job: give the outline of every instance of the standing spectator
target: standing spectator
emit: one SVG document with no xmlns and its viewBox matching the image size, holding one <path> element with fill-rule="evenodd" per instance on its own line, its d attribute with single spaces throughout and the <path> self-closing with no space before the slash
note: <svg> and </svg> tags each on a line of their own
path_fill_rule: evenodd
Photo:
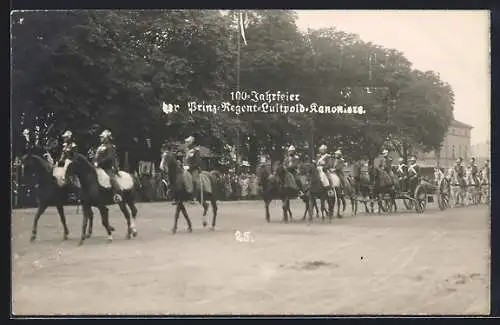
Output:
<svg viewBox="0 0 500 325">
<path fill-rule="evenodd" d="M 240 180 L 241 194 L 240 198 L 244 200 L 247 199 L 248 199 L 249 191 L 249 179 L 247 174 L 245 173 L 243 173 L 240 178 Z"/>
</svg>

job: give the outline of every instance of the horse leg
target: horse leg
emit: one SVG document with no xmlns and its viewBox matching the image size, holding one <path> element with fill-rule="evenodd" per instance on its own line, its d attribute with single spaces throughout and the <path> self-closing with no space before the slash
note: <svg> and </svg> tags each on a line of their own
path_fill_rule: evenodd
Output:
<svg viewBox="0 0 500 325">
<path fill-rule="evenodd" d="M 282 200 L 283 219 L 283 221 L 286 223 L 288 223 L 288 217 L 289 201 L 287 197 L 283 197 Z"/>
<path fill-rule="evenodd" d="M 92 209 L 89 210 L 88 222 L 88 226 L 86 230 L 86 238 L 91 238 L 93 230 L 93 225 L 94 215 Z"/>
<path fill-rule="evenodd" d="M 37 232 L 38 222 L 42 214 L 44 213 L 48 206 L 46 203 L 40 203 L 38 207 L 37 211 L 34 218 L 32 233 L 30 240 L 31 242 L 35 241 L 36 237 L 37 237 Z"/>
<path fill-rule="evenodd" d="M 174 235 L 177 232 L 178 222 L 180 212 L 181 208 L 179 208 L 183 205 L 183 201 L 181 200 L 180 199 L 177 203 L 176 208 L 174 219 L 174 225 L 171 231 Z"/>
<path fill-rule="evenodd" d="M 305 221 L 307 213 L 309 209 L 309 201 L 306 199 L 303 200 L 305 204 L 305 209 L 304 214 L 302 220 Z"/>
<path fill-rule="evenodd" d="M 128 206 L 131 212 L 132 219 L 131 220 L 132 236 L 135 237 L 137 236 L 137 232 L 136 225 L 135 223 L 138 212 L 137 208 L 136 208 L 134 200 L 131 192 L 128 192 L 126 196 L 126 203 Z"/>
<path fill-rule="evenodd" d="M 212 231 L 214 231 L 215 230 L 217 214 L 218 207 L 217 205 L 217 201 L 213 196 L 210 201 L 211 203 L 213 213 L 212 220 L 212 225 L 210 229 Z"/>
<path fill-rule="evenodd" d="M 109 209 L 103 204 L 98 205 L 97 207 L 101 215 L 101 222 L 106 231 L 108 236 L 107 240 L 110 244 L 113 241 L 112 232 L 114 230 L 109 224 Z M 121 206 L 125 204 L 123 202 L 122 200 L 119 204 L 121 210 Z M 128 224 L 130 220 L 130 217 L 128 217 Z M 126 210 L 126 211 L 128 215 L 128 210 Z"/>
<path fill-rule="evenodd" d="M 266 220 L 269 224 L 270 220 L 270 215 L 269 206 L 271 202 L 271 200 L 269 199 L 264 199 L 265 206 Z"/>
<path fill-rule="evenodd" d="M 64 211 L 63 205 L 59 203 L 56 207 L 62 224 L 64 229 L 64 233 L 63 240 L 67 240 L 69 235 L 69 231 L 66 223 L 66 219 Z"/>
<path fill-rule="evenodd" d="M 120 209 L 126 220 L 127 224 L 127 232 L 126 237 L 127 239 L 131 239 L 132 237 L 132 230 L 131 217 L 125 202 L 123 200 L 118 204 Z"/>
<path fill-rule="evenodd" d="M 91 210 L 91 206 L 85 203 L 83 205 L 82 203 L 82 208 L 83 216 L 81 234 L 81 238 L 78 244 L 79 246 L 83 245 L 84 242 L 86 237 L 86 233 L 88 222 L 89 216 L 92 212 Z"/>
<path fill-rule="evenodd" d="M 206 219 L 206 216 L 208 211 L 209 205 L 206 201 L 205 198 L 208 194 L 204 193 L 204 195 L 201 195 L 199 200 L 202 205 L 203 209 L 203 227 L 206 227 L 208 223 Z"/>
<path fill-rule="evenodd" d="M 312 223 L 313 219 L 313 211 L 312 207 L 316 205 L 315 199 L 310 190 L 307 197 L 308 203 L 309 201 L 308 206 L 310 207 L 308 210 L 309 215 L 308 222 L 310 224 Z"/>
<path fill-rule="evenodd" d="M 178 208 L 182 213 L 186 221 L 188 227 L 187 230 L 190 234 L 192 231 L 192 225 L 191 221 L 189 217 L 186 209 L 183 202 L 182 201 L 178 203 Z M 179 215 L 178 211 L 176 215 L 177 216 L 176 220 L 175 229 L 177 229 L 177 222 Z"/>
<path fill-rule="evenodd" d="M 328 201 L 324 198 L 320 198 L 320 202 L 321 218 L 323 222 L 325 219 L 325 214 L 328 214 L 328 211 L 325 206 L 325 202 Z M 315 203 L 316 205 L 316 201 L 315 199 Z"/>
</svg>

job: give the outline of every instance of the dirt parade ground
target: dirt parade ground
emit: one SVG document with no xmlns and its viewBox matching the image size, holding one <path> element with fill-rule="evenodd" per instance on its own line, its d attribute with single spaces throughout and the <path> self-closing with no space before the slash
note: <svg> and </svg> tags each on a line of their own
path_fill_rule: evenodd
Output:
<svg viewBox="0 0 500 325">
<path fill-rule="evenodd" d="M 172 236 L 174 206 L 167 202 L 139 204 L 138 238 L 126 240 L 125 220 L 116 207 L 110 207 L 111 222 L 116 229 L 113 242 L 108 245 L 99 214 L 95 210 L 94 236 L 81 247 L 77 246 L 82 219 L 74 206 L 66 208 L 71 240 L 63 241 L 62 228 L 55 208 L 49 208 L 40 220 L 37 242 L 29 243 L 34 210 L 14 210 L 12 218 L 12 310 L 15 315 L 41 314 L 331 314 L 489 314 L 489 287 L 490 235 L 489 210 L 487 206 L 456 208 L 440 211 L 436 206 L 428 205 L 424 214 L 406 211 L 388 215 L 368 215 L 364 213 L 352 217 L 348 208 L 343 218 L 324 223 L 317 219 L 311 226 L 301 220 L 287 225 L 280 222 L 282 212 L 280 202 L 272 202 L 271 223 L 265 222 L 263 202 L 220 202 L 217 230 L 213 232 L 202 228 L 200 205 L 187 205 L 194 227 L 192 234 L 186 232 L 184 219 L 180 219 L 179 232 Z M 294 200 L 291 207 L 297 221 L 303 214 L 303 203 Z M 236 240 L 235 231 L 247 234 L 247 243 Z"/>
</svg>

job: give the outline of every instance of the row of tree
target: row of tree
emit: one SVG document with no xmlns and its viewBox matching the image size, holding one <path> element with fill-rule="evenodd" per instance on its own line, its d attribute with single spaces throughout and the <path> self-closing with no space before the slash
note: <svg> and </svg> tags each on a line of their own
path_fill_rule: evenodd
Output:
<svg viewBox="0 0 500 325">
<path fill-rule="evenodd" d="M 289 10 L 253 10 L 243 12 L 246 44 L 237 45 L 240 36 L 239 11 L 177 10 L 145 11 L 124 11 L 18 12 L 12 15 L 12 121 L 14 151 L 23 150 L 19 136 L 24 128 L 36 130 L 42 142 L 59 136 L 66 129 L 72 129 L 83 147 L 95 144 L 97 131 L 107 128 L 112 129 L 118 148 L 139 153 L 146 147 L 140 139 L 150 138 L 155 153 L 165 139 L 178 140 L 195 133 L 200 143 L 218 152 L 224 152 L 227 144 L 239 147 L 239 154 L 252 163 L 256 163 L 258 151 L 263 150 L 275 158 L 282 157 L 284 145 L 292 144 L 300 148 L 316 147 L 323 142 L 333 149 L 340 148 L 351 158 L 374 158 L 385 145 L 405 156 L 414 149 L 428 150 L 439 149 L 453 116 L 454 95 L 451 87 L 434 72 L 415 70 L 401 52 L 362 41 L 358 36 L 340 31 L 333 27 L 301 33 L 296 24 L 296 12 Z M 364 106 L 367 113 L 363 115 L 247 114 L 221 113 L 215 114 L 193 113 L 183 110 L 166 115 L 161 110 L 162 102 L 185 104 L 190 101 L 215 102 L 230 101 L 230 92 L 236 91 L 238 81 L 241 89 L 263 91 L 285 91 L 300 94 L 302 103 L 349 104 Z M 236 74 L 239 47 L 240 78 Z"/>
</svg>

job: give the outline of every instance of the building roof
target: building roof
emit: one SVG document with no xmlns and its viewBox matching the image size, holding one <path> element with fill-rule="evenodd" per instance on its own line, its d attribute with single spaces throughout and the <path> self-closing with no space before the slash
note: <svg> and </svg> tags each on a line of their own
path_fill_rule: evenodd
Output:
<svg viewBox="0 0 500 325">
<path fill-rule="evenodd" d="M 452 119 L 451 126 L 462 128 L 472 129 L 474 127 L 472 126 L 467 124 L 454 119 L 453 121 Z"/>
</svg>

